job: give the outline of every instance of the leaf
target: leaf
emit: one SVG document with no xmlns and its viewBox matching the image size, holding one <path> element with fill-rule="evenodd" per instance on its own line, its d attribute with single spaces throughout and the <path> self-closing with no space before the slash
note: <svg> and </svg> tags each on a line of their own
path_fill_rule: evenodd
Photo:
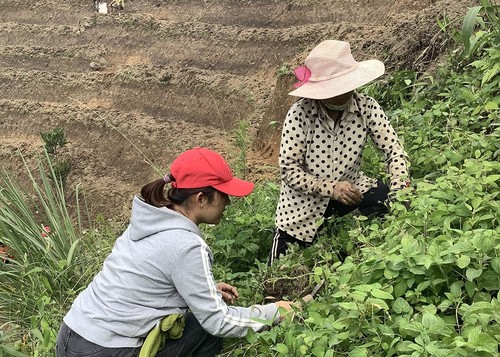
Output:
<svg viewBox="0 0 500 357">
<path fill-rule="evenodd" d="M 11 347 L 3 345 L 1 345 L 0 348 L 0 353 L 4 352 L 7 354 L 4 356 L 19 357 L 28 357 L 28 355 L 20 352 Z"/>
<path fill-rule="evenodd" d="M 251 344 L 255 343 L 258 339 L 258 335 L 257 334 L 254 330 L 250 328 L 247 333 L 246 338 L 247 341 Z"/>
<path fill-rule="evenodd" d="M 500 176 L 499 174 L 495 174 L 493 175 L 489 175 L 484 178 L 484 181 L 487 183 L 491 183 L 489 184 L 496 183 L 498 181 L 500 181 Z"/>
<path fill-rule="evenodd" d="M 463 282 L 459 281 L 457 281 L 450 285 L 450 291 L 453 297 L 456 297 L 454 298 L 461 296 L 462 292 L 462 290 Z"/>
<path fill-rule="evenodd" d="M 482 276 L 481 275 L 483 271 L 482 269 L 468 268 L 466 272 L 466 276 L 469 281 L 472 281 L 480 276 Z"/>
<path fill-rule="evenodd" d="M 408 341 L 402 341 L 396 345 L 396 351 L 401 352 L 411 352 L 414 350 L 409 347 L 410 342 Z"/>
<path fill-rule="evenodd" d="M 478 14 L 482 7 L 483 6 L 477 6 L 469 9 L 464 19 L 461 33 L 465 48 L 466 52 L 469 53 L 470 51 L 470 39 L 475 27 L 476 23 L 476 19 Z"/>
<path fill-rule="evenodd" d="M 486 236 L 487 237 L 482 238 L 479 245 L 480 251 L 484 253 L 488 253 L 491 250 L 493 250 L 495 245 L 492 239 L 491 238 Z"/>
<path fill-rule="evenodd" d="M 500 274 L 500 257 L 496 257 L 492 258 L 490 263 L 491 265 L 491 266 L 495 272 Z"/>
<path fill-rule="evenodd" d="M 458 267 L 462 269 L 468 266 L 470 262 L 470 257 L 466 255 L 461 255 L 460 257 L 456 259 L 456 263 Z"/>
<path fill-rule="evenodd" d="M 430 286 L 430 281 L 427 280 L 422 282 L 417 285 L 416 290 L 421 292 L 425 290 L 426 288 Z"/>
<path fill-rule="evenodd" d="M 407 346 L 413 350 L 420 352 L 423 352 L 423 347 L 419 345 L 414 343 L 411 343 Z"/>
<path fill-rule="evenodd" d="M 424 313 L 422 317 L 422 322 L 423 326 L 429 329 L 437 323 L 437 319 L 435 315 L 428 313 Z"/>
<path fill-rule="evenodd" d="M 397 278 L 399 276 L 399 272 L 397 271 L 392 270 L 388 268 L 387 267 L 384 271 L 384 277 L 389 280 Z"/>
<path fill-rule="evenodd" d="M 341 330 L 346 327 L 350 326 L 352 320 L 346 317 L 344 317 L 336 320 L 332 323 L 332 327 L 337 330 Z"/>
<path fill-rule="evenodd" d="M 279 343 L 273 347 L 273 351 L 274 350 L 282 354 L 288 354 L 288 348 L 285 344 Z"/>
<path fill-rule="evenodd" d="M 405 280 L 401 279 L 397 281 L 397 282 L 394 286 L 394 291 L 393 293 L 395 297 L 398 297 L 403 296 L 407 289 L 407 285 Z"/>
<path fill-rule="evenodd" d="M 400 297 L 393 302 L 392 307 L 394 312 L 398 314 L 408 313 L 408 314 L 412 312 L 413 310 L 409 303 L 404 299 Z"/>
<path fill-rule="evenodd" d="M 435 305 L 431 304 L 427 305 L 423 305 L 419 307 L 419 309 L 423 315 L 425 313 L 431 313 L 429 314 L 436 315 L 437 313 L 437 308 Z"/>
<path fill-rule="evenodd" d="M 467 281 L 465 284 L 465 288 L 469 297 L 472 298 L 475 292 L 476 286 L 473 282 Z"/>
<path fill-rule="evenodd" d="M 425 350 L 432 356 L 449 356 L 448 350 L 443 349 L 439 349 L 436 345 L 437 345 L 437 341 L 433 341 L 429 344 L 425 345 Z"/>
<path fill-rule="evenodd" d="M 318 347 L 314 347 L 311 352 L 312 352 L 313 356 L 320 357 L 324 357 L 325 355 L 325 347 L 319 346 Z"/>
<path fill-rule="evenodd" d="M 69 250 L 67 258 L 67 265 L 69 266 L 71 265 L 73 256 L 76 248 L 79 242 L 79 239 L 76 239 L 72 244 Z"/>
<path fill-rule="evenodd" d="M 499 108 L 497 103 L 490 101 L 485 104 L 485 109 L 488 110 L 495 110 Z"/>
<path fill-rule="evenodd" d="M 452 305 L 452 301 L 446 299 L 442 301 L 437 307 L 440 311 L 444 312 L 445 311 Z"/>
<path fill-rule="evenodd" d="M 375 286 L 379 287 L 382 285 L 378 284 L 361 284 L 354 287 L 353 288 L 354 290 L 368 292 L 375 288 L 373 287 Z"/>
<path fill-rule="evenodd" d="M 342 302 L 337 304 L 344 309 L 351 310 L 356 310 L 358 309 L 358 305 L 356 303 L 352 302 Z"/>
<path fill-rule="evenodd" d="M 368 356 L 368 349 L 364 347 L 356 347 L 351 351 L 349 352 L 348 356 L 351 357 L 364 357 Z"/>
<path fill-rule="evenodd" d="M 469 341 L 469 343 L 471 347 L 475 347 L 478 351 L 483 351 L 492 353 L 497 356 L 498 350 L 498 343 L 494 338 L 489 335 L 485 333 L 480 333 L 480 334 L 473 336 L 472 337 Z"/>
<path fill-rule="evenodd" d="M 409 267 L 408 270 L 412 273 L 416 275 L 425 275 L 426 273 L 427 272 L 423 269 L 419 267 L 413 266 L 415 267 Z"/>
<path fill-rule="evenodd" d="M 378 309 L 389 310 L 389 307 L 385 301 L 381 299 L 378 299 L 368 298 L 365 303 L 365 306 L 371 306 L 372 308 L 374 307 Z"/>
<path fill-rule="evenodd" d="M 485 85 L 484 84 L 489 82 L 489 81 L 500 73 L 500 64 L 496 63 L 490 68 L 486 69 L 486 71 L 484 72 L 481 85 Z M 486 103 L 485 108 L 486 109 L 488 109 L 493 110 L 498 109 L 498 105 L 494 102 L 489 101 L 491 102 Z"/>
<path fill-rule="evenodd" d="M 374 289 L 370 292 L 373 297 L 386 300 L 393 300 L 394 298 L 391 294 L 379 289 Z"/>
<path fill-rule="evenodd" d="M 474 210 L 478 210 L 477 209 L 483 202 L 483 198 L 479 197 L 473 197 L 471 200 L 471 204 Z"/>
<path fill-rule="evenodd" d="M 350 293 L 350 296 L 353 300 L 358 301 L 363 301 L 366 299 L 367 295 L 367 293 L 362 291 L 354 291 Z"/>
</svg>

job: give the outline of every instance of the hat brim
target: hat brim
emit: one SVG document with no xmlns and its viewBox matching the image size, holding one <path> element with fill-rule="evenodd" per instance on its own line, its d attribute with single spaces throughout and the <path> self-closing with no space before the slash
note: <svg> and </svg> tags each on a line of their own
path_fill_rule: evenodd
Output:
<svg viewBox="0 0 500 357">
<path fill-rule="evenodd" d="M 288 94 L 294 96 L 315 99 L 325 99 L 334 97 L 349 92 L 366 84 L 381 76 L 385 71 L 385 66 L 380 60 L 367 60 L 365 61 L 361 61 L 356 69 L 341 76 L 326 80 L 320 81 L 311 81 L 307 82 Z"/>
<path fill-rule="evenodd" d="M 240 197 L 245 196 L 249 194 L 253 191 L 254 187 L 254 183 L 233 177 L 230 181 L 220 184 L 211 186 L 217 190 L 232 196 Z"/>
</svg>

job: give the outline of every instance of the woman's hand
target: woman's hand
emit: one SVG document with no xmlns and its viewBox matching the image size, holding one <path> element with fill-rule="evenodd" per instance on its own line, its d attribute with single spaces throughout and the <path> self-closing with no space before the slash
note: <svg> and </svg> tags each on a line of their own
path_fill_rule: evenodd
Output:
<svg viewBox="0 0 500 357">
<path fill-rule="evenodd" d="M 282 300 L 280 301 L 275 302 L 275 304 L 278 308 L 282 308 L 286 309 L 287 313 L 294 310 L 292 309 L 293 303 L 291 302 Z M 283 320 L 286 316 L 288 314 L 280 314 L 280 320 Z"/>
<path fill-rule="evenodd" d="M 345 205 L 354 205 L 360 203 L 363 198 L 363 194 L 355 187 L 351 183 L 347 181 L 340 181 L 334 186 L 333 193 L 333 198 L 337 201 L 342 203 Z"/>
<path fill-rule="evenodd" d="M 229 284 L 222 282 L 219 283 L 218 282 L 216 286 L 218 290 L 219 292 L 220 290 L 223 300 L 228 304 L 232 304 L 236 301 L 235 300 L 239 298 L 239 295 L 235 287 L 234 287 Z"/>
</svg>

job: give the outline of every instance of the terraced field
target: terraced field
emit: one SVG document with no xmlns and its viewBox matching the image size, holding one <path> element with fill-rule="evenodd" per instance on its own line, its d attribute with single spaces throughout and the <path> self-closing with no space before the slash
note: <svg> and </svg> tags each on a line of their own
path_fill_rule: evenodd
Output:
<svg viewBox="0 0 500 357">
<path fill-rule="evenodd" d="M 471 0 L 354 0 L 350 1 L 318 0 L 148 0 L 127 1 L 121 13 L 95 14 L 92 1 L 18 0 L 0 0 L 0 165 L 17 175 L 22 169 L 21 152 L 29 163 L 42 154 L 40 133 L 63 127 L 69 143 L 56 154 L 72 163 L 67 187 L 81 183 L 95 211 L 110 217 L 127 216 L 131 197 L 142 185 L 158 176 L 147 161 L 166 169 L 171 159 L 185 149 L 195 146 L 205 146 L 231 155 L 230 132 L 241 119 L 251 123 L 250 135 L 254 141 L 249 163 L 256 180 L 263 171 L 264 164 L 276 168 L 279 128 L 270 127 L 269 122 L 282 120 L 292 99 L 286 95 L 294 81 L 289 75 L 279 76 L 280 69 L 300 63 L 311 48 L 324 39 L 339 39 L 351 41 L 357 59 L 378 58 L 385 61 L 388 71 L 404 68 L 426 70 L 433 67 L 446 47 L 436 19 L 458 26 L 468 7 L 477 3 Z"/>
</svg>

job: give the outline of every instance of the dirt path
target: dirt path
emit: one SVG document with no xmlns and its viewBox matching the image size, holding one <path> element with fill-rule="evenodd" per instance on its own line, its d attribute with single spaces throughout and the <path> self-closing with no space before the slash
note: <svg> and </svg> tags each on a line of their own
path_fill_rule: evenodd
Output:
<svg viewBox="0 0 500 357">
<path fill-rule="evenodd" d="M 252 136 L 260 126 L 266 152 L 252 152 L 251 163 L 255 165 L 274 162 L 277 139 L 267 124 L 272 120 L 279 120 L 287 101 L 286 94 L 289 88 L 277 82 L 277 71 L 282 65 L 298 63 L 309 49 L 323 39 L 334 38 L 351 41 L 358 58 L 376 57 L 385 60 L 389 69 L 414 67 L 422 71 L 436 60 L 441 45 L 436 17 L 452 20 L 462 17 L 474 1 L 357 0 L 349 1 L 307 0 L 226 0 L 219 1 L 159 0 L 136 0 L 127 2 L 124 12 L 105 15 L 94 14 L 92 2 L 43 0 L 29 2 L 0 0 L 0 162 L 4 168 L 17 172 L 22 163 L 16 153 L 19 149 L 29 160 L 41 155 L 42 145 L 39 133 L 63 126 L 69 142 L 61 154 L 72 162 L 68 185 L 81 182 L 96 210 L 110 217 L 127 216 L 131 197 L 141 185 L 159 176 L 144 160 L 145 156 L 157 166 L 166 169 L 171 159 L 185 149 L 198 145 L 212 148 L 231 156 L 228 133 L 241 119 L 252 123 Z"/>
</svg>

